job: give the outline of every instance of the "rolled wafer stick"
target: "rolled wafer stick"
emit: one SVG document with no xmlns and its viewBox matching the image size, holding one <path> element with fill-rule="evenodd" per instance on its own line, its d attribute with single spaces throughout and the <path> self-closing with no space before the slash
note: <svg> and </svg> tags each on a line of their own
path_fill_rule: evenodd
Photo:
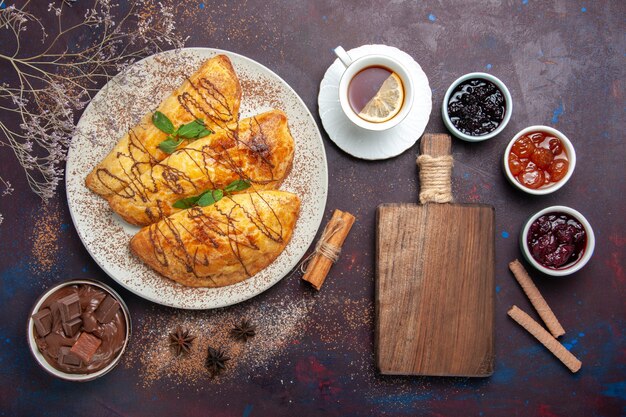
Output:
<svg viewBox="0 0 626 417">
<path fill-rule="evenodd" d="M 552 335 L 557 338 L 565 334 L 565 330 L 561 325 L 555 315 L 523 266 L 516 258 L 515 260 L 509 263 L 509 268 L 543 321 Z"/>
<path fill-rule="evenodd" d="M 569 368 L 571 372 L 575 373 L 581 368 L 582 363 L 557 340 L 538 323 L 527 314 L 516 306 L 514 304 L 510 309 L 507 314 L 520 325 L 530 333 L 559 359 L 563 364 Z"/>
</svg>

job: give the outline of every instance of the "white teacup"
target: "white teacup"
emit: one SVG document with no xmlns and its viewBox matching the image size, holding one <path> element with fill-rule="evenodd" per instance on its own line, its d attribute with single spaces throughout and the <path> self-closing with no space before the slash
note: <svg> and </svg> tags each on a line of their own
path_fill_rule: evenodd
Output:
<svg viewBox="0 0 626 417">
<path fill-rule="evenodd" d="M 347 52 L 340 45 L 334 49 L 336 55 L 346 68 L 342 75 L 339 86 L 339 96 L 340 104 L 346 116 L 356 125 L 364 129 L 375 131 L 380 131 L 389 129 L 395 126 L 403 120 L 408 114 L 413 104 L 414 92 L 413 83 L 410 74 L 398 60 L 387 55 L 377 54 L 367 55 L 353 60 Z M 403 84 L 404 94 L 404 99 L 401 109 L 395 116 L 388 120 L 383 122 L 371 122 L 362 118 L 355 112 L 350 104 L 348 96 L 348 89 L 351 81 L 359 72 L 366 68 L 375 66 L 378 66 L 386 68 L 396 73 L 400 78 Z"/>
</svg>

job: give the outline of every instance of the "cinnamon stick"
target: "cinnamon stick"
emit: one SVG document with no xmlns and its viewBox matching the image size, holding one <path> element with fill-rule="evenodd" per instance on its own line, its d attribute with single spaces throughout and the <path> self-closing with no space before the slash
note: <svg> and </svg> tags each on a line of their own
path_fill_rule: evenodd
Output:
<svg viewBox="0 0 626 417">
<path fill-rule="evenodd" d="M 511 271 L 534 307 L 552 335 L 557 338 L 565 334 L 565 331 L 559 322 L 555 315 L 523 266 L 517 259 L 516 259 L 508 264 Z"/>
<path fill-rule="evenodd" d="M 516 306 L 514 304 L 507 314 L 514 320 L 530 333 L 561 361 L 565 365 L 569 368 L 571 372 L 575 373 L 581 368 L 582 363 L 555 338 L 538 323 L 527 314 Z"/>
<path fill-rule="evenodd" d="M 316 249 L 309 262 L 302 279 L 308 282 L 317 290 L 321 288 L 334 261 L 336 261 L 342 246 L 356 218 L 352 214 L 336 209 L 332 217 L 326 226 L 319 241 L 316 245 Z"/>
</svg>

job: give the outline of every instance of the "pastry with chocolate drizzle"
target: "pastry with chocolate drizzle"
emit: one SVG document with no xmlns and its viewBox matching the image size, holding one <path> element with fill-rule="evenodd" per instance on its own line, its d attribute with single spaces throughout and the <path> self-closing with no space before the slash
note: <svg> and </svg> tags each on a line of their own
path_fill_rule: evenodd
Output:
<svg viewBox="0 0 626 417">
<path fill-rule="evenodd" d="M 229 58 L 224 55 L 218 55 L 203 63 L 201 67 L 156 108 L 163 113 L 177 126 L 199 119 L 203 120 L 206 127 L 212 131 L 219 131 L 237 122 L 242 92 L 239 80 Z M 95 193 L 105 197 L 113 195 L 138 180 L 143 173 L 169 156 L 159 149 L 158 145 L 167 138 L 167 134 L 158 129 L 152 122 L 153 111 L 149 111 L 137 125 L 128 131 L 105 158 L 91 172 L 86 179 L 86 186 Z"/>
<path fill-rule="evenodd" d="M 183 198 L 197 195 L 207 190 L 223 189 L 231 182 L 240 179 L 248 180 L 256 190 L 277 189 L 289 173 L 294 158 L 294 141 L 290 133 L 285 113 L 279 110 L 272 110 L 265 113 L 239 121 L 237 128 L 224 129 L 194 142 L 176 151 L 170 156 L 135 179 L 125 188 L 114 193 L 108 200 L 111 208 L 125 220 L 133 225 L 146 226 L 181 210 L 172 205 Z"/>
<path fill-rule="evenodd" d="M 300 210 L 300 199 L 294 194 L 282 191 L 267 190 L 226 196 L 214 204 L 206 207 L 195 207 L 176 213 L 140 230 L 130 241 L 131 251 L 150 267 L 165 276 L 186 286 L 199 287 L 220 287 L 234 284 L 249 278 L 272 263 L 284 249 L 291 238 Z"/>
</svg>

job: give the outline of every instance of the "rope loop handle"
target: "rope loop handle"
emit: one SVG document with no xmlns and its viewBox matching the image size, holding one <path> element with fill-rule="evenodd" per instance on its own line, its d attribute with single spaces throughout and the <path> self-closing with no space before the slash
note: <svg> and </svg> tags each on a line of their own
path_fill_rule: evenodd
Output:
<svg viewBox="0 0 626 417">
<path fill-rule="evenodd" d="M 453 163 L 453 157 L 449 155 L 434 157 L 430 155 L 419 155 L 416 162 L 419 168 L 420 184 L 420 191 L 419 198 L 422 205 L 429 202 L 442 203 L 447 203 L 453 200 L 451 185 L 451 178 Z"/>
</svg>

